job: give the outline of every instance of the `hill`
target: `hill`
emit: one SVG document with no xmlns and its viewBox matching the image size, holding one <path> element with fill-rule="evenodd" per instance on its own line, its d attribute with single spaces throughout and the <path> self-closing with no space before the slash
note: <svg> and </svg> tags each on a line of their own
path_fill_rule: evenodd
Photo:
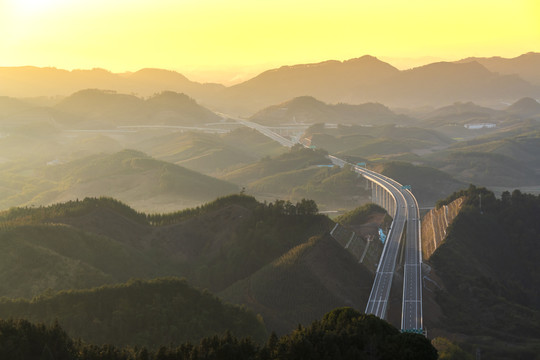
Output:
<svg viewBox="0 0 540 360">
<path fill-rule="evenodd" d="M 229 333 L 221 337 L 216 336 L 204 338 L 198 344 L 184 343 L 175 348 L 162 346 L 157 350 L 149 350 L 145 348 L 118 348 L 111 345 L 98 346 L 74 341 L 58 325 L 48 326 L 41 324 L 33 324 L 27 321 L 0 321 L 0 356 L 8 358 L 15 352 L 20 360 L 30 360 L 41 358 L 69 359 L 76 357 L 81 360 L 104 358 L 115 360 L 164 359 L 206 359 L 210 358 L 246 360 L 251 359 L 295 359 L 302 355 L 323 360 L 338 358 L 344 356 L 348 358 L 363 358 L 368 356 L 375 360 L 393 358 L 425 360 L 433 360 L 437 358 L 437 351 L 425 337 L 413 334 L 403 334 L 386 322 L 371 315 L 364 315 L 350 308 L 340 308 L 327 313 L 322 319 L 279 338 L 275 334 L 271 335 L 266 344 L 261 346 L 248 339 L 239 339 Z M 448 341 L 443 344 L 448 348 Z"/>
<path fill-rule="evenodd" d="M 362 104 L 368 102 L 384 103 L 390 106 L 440 106 L 458 101 L 473 101 L 485 104 L 513 103 L 521 97 L 540 98 L 540 89 L 536 75 L 537 54 L 525 54 L 520 62 L 523 71 L 512 70 L 514 65 L 507 67 L 511 73 L 499 71 L 478 58 L 456 63 L 435 63 L 408 70 L 402 71 L 372 56 L 365 56 L 345 61 L 330 60 L 319 63 L 294 65 L 268 70 L 245 82 L 229 87 L 213 84 L 202 84 L 194 82 L 175 72 L 157 69 L 143 69 L 134 73 L 115 74 L 101 69 L 68 71 L 51 68 L 24 67 L 0 68 L 0 94 L 13 97 L 66 96 L 82 89 L 108 89 L 127 94 L 133 93 L 148 96 L 164 91 L 171 91 L 184 93 L 210 108 L 235 115 L 251 115 L 262 109 L 301 96 L 311 96 L 328 103 Z"/>
<path fill-rule="evenodd" d="M 325 157 L 327 155 L 325 151 L 308 149 L 298 145 L 290 149 L 290 151 L 272 158 L 266 157 L 255 163 L 232 171 L 221 177 L 225 180 L 246 185 L 253 181 L 257 180 L 261 178 L 289 171 L 297 170 L 316 165 L 331 165 L 330 160 Z"/>
<path fill-rule="evenodd" d="M 247 192 L 261 198 L 271 200 L 279 198 L 296 202 L 306 197 L 315 200 L 322 209 L 351 208 L 362 199 L 367 199 L 366 181 L 348 168 L 333 167 L 330 161 L 326 156 L 326 152 L 321 150 L 308 149 L 299 145 L 292 148 L 289 152 L 276 156 L 263 158 L 259 162 L 238 168 L 223 175 L 222 178 L 242 186 Z"/>
<path fill-rule="evenodd" d="M 323 233 L 330 228 L 331 222 L 327 217 L 315 214 L 317 210 L 315 202 L 304 200 L 294 204 L 278 201 L 268 204 L 258 203 L 254 198 L 243 195 L 231 195 L 214 201 L 203 206 L 174 213 L 146 215 L 135 211 L 120 202 L 106 198 L 67 202 L 46 207 L 16 208 L 0 213 L 0 246 L 2 250 L 1 274 L 3 279 L 0 296 L 15 297 L 34 297 L 49 288 L 54 291 L 73 288 L 87 288 L 109 283 L 125 281 L 131 277 L 150 278 L 169 275 L 186 277 L 195 285 L 218 291 L 251 274 L 310 237 Z"/>
<path fill-rule="evenodd" d="M 465 197 L 464 205 L 448 229 L 446 238 L 429 259 L 441 286 L 436 297 L 444 316 L 430 325 L 433 332 L 442 331 L 454 334 L 459 333 L 464 342 L 473 348 L 480 347 L 483 355 L 496 359 L 536 357 L 540 335 L 540 299 L 537 291 L 540 279 L 536 270 L 540 252 L 537 241 L 540 230 L 537 215 L 540 210 L 540 197 L 524 194 L 517 191 L 503 193 L 501 199 L 496 199 L 493 193 L 485 189 L 471 186 L 467 190 L 454 194 L 441 204 L 447 203 L 459 197 Z"/>
<path fill-rule="evenodd" d="M 362 308 L 366 305 L 374 275 L 364 267 L 335 240 L 327 235 L 312 238 L 303 244 L 297 246 L 250 276 L 234 284 L 219 294 L 223 299 L 239 304 L 244 304 L 257 313 L 262 315 L 268 327 L 280 334 L 293 330 L 297 324 L 310 322 L 336 307 L 353 305 Z"/>
<path fill-rule="evenodd" d="M 125 150 L 117 153 L 93 155 L 63 164 L 53 164 L 38 168 L 35 175 L 25 177 L 16 185 L 21 187 L 12 195 L 4 199 L 1 203 L 3 208 L 28 204 L 43 205 L 92 196 L 113 196 L 140 209 L 153 210 L 159 207 L 171 208 L 176 210 L 197 205 L 221 195 L 232 193 L 239 189 L 235 185 L 187 169 L 176 165 L 154 159 L 140 152 L 129 150 Z M 13 182 L 10 177 L 4 177 L 3 182 Z"/>
<path fill-rule="evenodd" d="M 517 74 L 522 78 L 536 85 L 540 85 L 540 76 L 538 73 L 538 69 L 540 66 L 540 53 L 530 52 L 514 58 L 505 58 L 499 57 L 481 58 L 475 57 L 463 59 L 458 62 L 464 63 L 474 61 L 480 63 L 491 71 L 500 73 L 501 74 L 510 75 Z"/>
<path fill-rule="evenodd" d="M 507 113 L 518 115 L 524 118 L 536 118 L 540 117 L 540 104 L 537 100 L 527 97 L 519 100 L 509 106 L 506 110 Z"/>
<path fill-rule="evenodd" d="M 502 116 L 502 112 L 490 108 L 481 106 L 471 102 L 461 103 L 463 102 L 458 102 L 439 108 L 421 116 L 428 126 L 434 127 L 438 127 L 446 125 L 463 125 L 469 123 L 477 123 L 494 121 L 496 119 Z"/>
<path fill-rule="evenodd" d="M 451 150 L 435 154 L 430 159 L 430 165 L 435 167 L 447 173 L 452 174 L 457 179 L 466 183 L 476 183 L 485 186 L 502 186 L 507 187 L 533 185 L 539 184 L 540 179 L 536 171 L 525 163 L 512 157 L 521 153 L 530 155 L 535 154 L 537 147 L 537 141 L 532 138 L 527 141 L 514 142 L 511 140 L 502 140 L 489 144 L 460 148 L 457 150 Z M 533 149 L 531 154 L 527 148 Z M 487 152 L 474 151 L 480 149 Z M 533 162 L 537 163 L 536 157 Z"/>
<path fill-rule="evenodd" d="M 236 106 L 233 110 L 251 113 L 276 103 L 281 103 L 296 97 L 308 95 L 327 102 L 356 102 L 356 94 L 360 89 L 377 83 L 399 72 L 396 68 L 371 56 L 362 57 L 341 62 L 335 60 L 312 64 L 303 64 L 283 67 L 266 71 L 248 81 L 233 86 L 228 89 L 224 100 L 230 102 Z M 252 99 L 249 107 L 236 105 L 246 98 Z"/>
<path fill-rule="evenodd" d="M 363 125 L 378 125 L 390 123 L 399 124 L 412 123 L 414 120 L 402 115 L 396 114 L 384 105 L 377 103 L 369 103 L 358 105 L 343 104 L 329 105 L 308 96 L 298 97 L 278 105 L 271 106 L 260 111 L 249 118 L 253 121 L 268 126 L 274 126 L 294 123 L 298 122 L 311 124 L 316 123 L 329 123 Z"/>
<path fill-rule="evenodd" d="M 79 338 L 86 342 L 100 345 L 111 344 L 118 346 L 136 346 L 156 349 L 160 344 L 174 346 L 187 342 L 197 342 L 206 337 L 223 334 L 227 331 L 238 337 L 250 337 L 258 341 L 265 341 L 266 331 L 261 321 L 252 313 L 238 307 L 226 304 L 208 292 L 202 292 L 188 285 L 185 281 L 173 278 L 164 278 L 148 281 L 132 280 L 124 284 L 111 285 L 85 290 L 70 290 L 52 294 L 42 295 L 31 300 L 8 300 L 4 298 L 0 302 L 0 318 L 22 318 L 33 322 L 51 325 L 57 322 L 72 338 Z"/>
<path fill-rule="evenodd" d="M 312 96 L 322 101 L 333 103 L 341 102 L 355 104 L 367 102 L 379 102 L 395 107 L 423 106 L 427 105 L 438 106 L 457 101 L 475 101 L 493 104 L 500 103 L 501 99 L 511 102 L 526 96 L 539 97 L 540 89 L 515 75 L 502 75 L 488 70 L 478 62 L 454 63 L 440 62 L 408 70 L 401 71 L 373 57 L 366 56 L 361 58 L 342 63 L 334 61 L 280 68 L 268 71 L 250 80 L 227 89 L 225 102 L 214 105 L 237 113 L 251 113 L 277 103 L 281 103 L 298 96 Z M 239 105 L 242 99 L 257 99 L 248 106 Z"/>
<path fill-rule="evenodd" d="M 151 96 L 157 93 L 168 90 L 183 93 L 187 93 L 198 98 L 203 94 L 213 94 L 222 90 L 223 86 L 215 84 L 202 84 L 191 81 L 177 72 L 158 69 L 142 69 L 133 73 L 112 73 L 103 69 L 81 70 L 74 70 L 70 71 L 53 68 L 42 68 L 30 66 L 22 67 L 0 67 L 0 76 L 3 80 L 0 85 L 0 93 L 16 97 L 61 96 L 67 96 L 82 89 L 108 89 L 129 94 L 134 93 L 140 96 Z"/>
<path fill-rule="evenodd" d="M 302 139 L 302 143 L 327 150 L 331 153 L 352 163 L 364 162 L 375 163 L 382 163 L 390 161 L 399 161 L 417 164 L 429 164 L 424 157 L 427 154 L 439 152 L 455 142 L 447 136 L 435 130 L 427 128 L 390 125 L 378 126 L 342 126 L 332 127 L 321 124 L 316 124 L 307 129 Z"/>
<path fill-rule="evenodd" d="M 174 132 L 137 142 L 134 146 L 156 158 L 207 174 L 218 175 L 231 168 L 243 166 L 257 161 L 266 156 L 276 155 L 285 151 L 281 145 L 256 131 L 248 128 L 240 127 L 228 133 L 220 135 L 197 132 Z"/>
<path fill-rule="evenodd" d="M 508 99 L 514 102 L 516 98 L 538 93 L 538 88 L 516 76 L 508 75 L 499 75 L 488 70 L 480 64 L 474 61 L 466 63 L 451 63 L 445 62 L 435 63 L 400 72 L 391 82 L 380 88 L 381 101 L 387 104 L 403 106 L 420 105 L 443 105 L 451 102 L 478 101 L 495 103 L 494 99 Z"/>
<path fill-rule="evenodd" d="M 66 98 L 56 105 L 55 109 L 61 112 L 59 119 L 65 126 L 83 128 L 109 128 L 124 125 L 159 125 L 196 126 L 221 120 L 221 118 L 209 110 L 199 105 L 186 95 L 168 91 L 159 93 L 145 100 L 135 96 L 117 93 L 113 91 L 108 91 L 92 89 L 77 92 Z"/>
<path fill-rule="evenodd" d="M 423 166 L 417 166 L 404 162 L 389 162 L 374 166 L 374 170 L 399 182 L 404 185 L 411 185 L 416 198 L 421 206 L 431 206 L 440 198 L 445 197 L 463 187 L 465 184 L 457 180 L 447 172 L 444 172 L 431 167 Z"/>
</svg>

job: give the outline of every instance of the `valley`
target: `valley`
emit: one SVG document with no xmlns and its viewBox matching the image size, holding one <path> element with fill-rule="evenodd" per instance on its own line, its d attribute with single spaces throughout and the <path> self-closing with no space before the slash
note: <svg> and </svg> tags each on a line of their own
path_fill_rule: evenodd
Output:
<svg viewBox="0 0 540 360">
<path fill-rule="evenodd" d="M 479 350 L 491 359 L 532 358 L 538 351 L 537 236 L 538 195 L 532 195 L 540 184 L 540 85 L 534 71 L 525 66 L 516 76 L 495 58 L 435 63 L 404 71 L 370 56 L 355 59 L 274 68 L 238 85 L 198 84 L 173 71 L 147 69 L 124 75 L 98 70 L 71 71 L 39 68 L 0 68 L 0 116 L 0 319 L 18 318 L 63 329 L 65 336 L 98 346 L 109 344 L 135 354 L 140 349 L 173 352 L 175 347 L 207 349 L 208 342 L 234 344 L 248 336 L 253 354 L 260 350 L 278 354 L 300 337 L 314 349 L 321 344 L 313 339 L 321 328 L 355 330 L 363 320 L 377 328 L 368 330 L 425 350 L 426 358 L 453 351 L 468 360 Z M 511 60 L 539 62 L 536 52 Z M 371 355 L 374 344 L 354 350 Z M 335 320 L 338 315 L 357 325 Z M 14 322 L 0 325 L 19 329 Z"/>
</svg>

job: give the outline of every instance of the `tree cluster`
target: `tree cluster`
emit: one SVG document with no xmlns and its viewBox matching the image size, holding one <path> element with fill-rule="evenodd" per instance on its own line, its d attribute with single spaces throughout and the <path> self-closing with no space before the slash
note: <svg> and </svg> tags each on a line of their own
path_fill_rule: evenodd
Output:
<svg viewBox="0 0 540 360">
<path fill-rule="evenodd" d="M 156 350 L 144 348 L 120 348 L 110 345 L 93 345 L 73 340 L 56 324 L 50 326 L 36 325 L 24 320 L 0 320 L 0 358 L 16 360 L 39 360 L 43 359 L 76 360 L 189 360 L 207 359 L 262 360 L 281 360 L 312 359 L 316 360 L 353 359 L 374 359 L 437 360 L 437 352 L 426 338 L 421 335 L 402 333 L 384 321 L 370 315 L 365 315 L 349 308 L 339 308 L 325 315 L 321 321 L 317 321 L 307 327 L 300 326 L 293 333 L 280 337 L 273 334 L 263 346 L 247 338 L 239 339 L 228 333 L 222 336 L 214 336 L 202 339 L 198 344 L 185 343 L 177 347 L 169 347 L 163 346 Z"/>
</svg>

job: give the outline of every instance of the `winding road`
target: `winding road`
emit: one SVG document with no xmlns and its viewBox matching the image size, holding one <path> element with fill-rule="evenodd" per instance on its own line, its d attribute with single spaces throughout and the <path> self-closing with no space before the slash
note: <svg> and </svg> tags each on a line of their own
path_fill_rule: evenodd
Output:
<svg viewBox="0 0 540 360">
<path fill-rule="evenodd" d="M 419 209 L 417 201 L 411 191 L 396 181 L 383 175 L 356 165 L 349 164 L 358 173 L 371 182 L 381 187 L 390 194 L 395 203 L 394 209 L 393 220 L 377 269 L 375 278 L 365 312 L 385 319 L 387 314 L 389 298 L 402 236 L 406 226 L 406 234 L 404 246 L 404 261 L 402 309 L 401 329 L 405 332 L 411 332 L 422 333 L 423 329 L 422 296 L 422 264 Z M 241 119 L 228 117 L 246 126 L 255 129 L 285 146 L 292 147 L 294 142 L 279 135 L 262 125 Z M 333 164 L 342 167 L 349 163 L 344 160 L 333 156 L 328 156 Z"/>
</svg>

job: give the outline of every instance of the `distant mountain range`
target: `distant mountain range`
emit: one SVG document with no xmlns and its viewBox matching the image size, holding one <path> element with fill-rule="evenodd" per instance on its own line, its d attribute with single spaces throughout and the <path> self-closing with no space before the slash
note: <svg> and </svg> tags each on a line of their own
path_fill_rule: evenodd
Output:
<svg viewBox="0 0 540 360">
<path fill-rule="evenodd" d="M 440 106 L 458 101 L 472 101 L 491 106 L 500 106 L 505 103 L 512 103 L 523 97 L 540 98 L 540 76 L 536 69 L 540 68 L 540 53 L 529 53 L 513 59 L 493 58 L 470 58 L 454 62 L 440 62 L 402 71 L 372 56 L 366 56 L 341 62 L 335 61 L 289 66 L 269 70 L 245 82 L 229 87 L 217 84 L 202 84 L 191 81 L 177 72 L 157 69 L 145 69 L 132 73 L 116 74 L 101 69 L 68 71 L 51 68 L 21 67 L 0 67 L 0 95 L 19 97 L 66 96 L 82 89 L 93 88 L 106 89 L 147 96 L 167 90 L 184 93 L 211 109 L 243 115 L 250 115 L 263 108 L 301 96 L 312 96 L 329 103 L 343 102 L 353 104 L 368 102 L 381 102 L 391 106 Z"/>
</svg>

